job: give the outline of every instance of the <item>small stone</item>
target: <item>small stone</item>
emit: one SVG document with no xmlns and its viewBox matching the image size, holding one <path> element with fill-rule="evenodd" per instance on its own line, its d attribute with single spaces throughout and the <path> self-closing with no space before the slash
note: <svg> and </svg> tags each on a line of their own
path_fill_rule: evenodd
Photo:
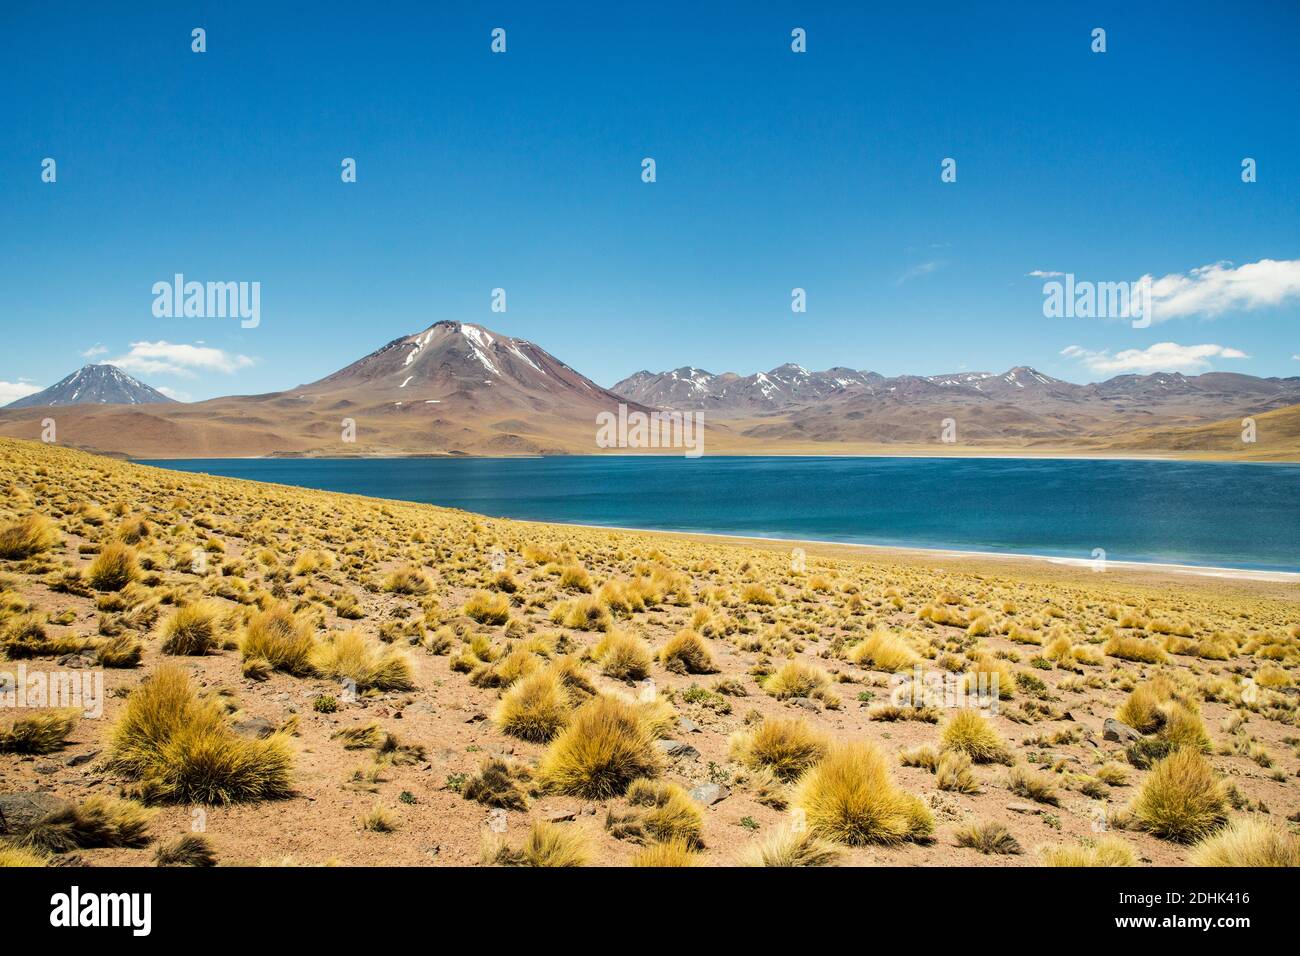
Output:
<svg viewBox="0 0 1300 956">
<path fill-rule="evenodd" d="M 269 719 L 262 717 L 249 717 L 232 723 L 232 728 L 236 734 L 246 738 L 255 740 L 264 739 L 272 735 L 277 728 Z"/>
<path fill-rule="evenodd" d="M 480 712 L 476 712 L 466 719 L 464 723 L 477 723 L 486 720 L 486 715 Z"/>
<path fill-rule="evenodd" d="M 45 775 L 51 775 L 58 772 L 61 769 L 59 765 L 51 763 L 47 763 L 43 764 L 39 764 L 34 768 L 36 772 Z"/>
<path fill-rule="evenodd" d="M 817 712 L 821 711 L 819 705 L 811 699 L 804 697 L 792 698 L 792 703 L 805 709 Z"/>
<path fill-rule="evenodd" d="M 1143 735 L 1132 727 L 1113 718 L 1107 718 L 1103 725 L 1103 736 L 1105 740 L 1123 743 L 1128 743 L 1142 739 Z"/>
<path fill-rule="evenodd" d="M 683 742 L 674 740 L 657 740 L 656 745 L 662 752 L 671 757 L 678 757 L 692 759 L 699 757 L 699 751 L 692 746 Z"/>
<path fill-rule="evenodd" d="M 99 755 L 100 750 L 94 750 L 89 752 L 72 755 L 66 758 L 64 762 L 66 767 L 75 767 L 80 766 L 89 762 Z"/>
<path fill-rule="evenodd" d="M 679 717 L 679 726 L 682 731 L 689 733 L 698 733 L 702 731 L 697 724 L 685 717 Z"/>
<path fill-rule="evenodd" d="M 543 819 L 548 822 L 555 823 L 573 821 L 577 816 L 577 811 L 571 810 L 566 811 L 562 810 L 556 810 L 548 813 L 544 815 Z"/>
<path fill-rule="evenodd" d="M 1043 811 L 1038 807 L 1032 804 L 1016 803 L 1011 803 L 1006 806 L 1007 809 L 1013 812 L 1024 814 L 1039 814 Z"/>
<path fill-rule="evenodd" d="M 689 792 L 690 797 L 697 802 L 707 806 L 715 804 L 729 796 L 729 790 L 725 787 L 718 784 L 710 783 L 693 788 Z"/>
<path fill-rule="evenodd" d="M 0 794 L 0 833 L 13 832 L 25 829 L 33 823 L 49 814 L 70 809 L 71 803 L 48 793 L 32 791 Z"/>
</svg>

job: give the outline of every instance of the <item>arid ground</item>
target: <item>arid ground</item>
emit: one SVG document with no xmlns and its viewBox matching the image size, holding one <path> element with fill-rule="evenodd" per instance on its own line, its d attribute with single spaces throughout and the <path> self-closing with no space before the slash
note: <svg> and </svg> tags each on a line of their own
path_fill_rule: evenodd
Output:
<svg viewBox="0 0 1300 956">
<path fill-rule="evenodd" d="M 0 862 L 56 865 L 153 865 L 160 860 L 224 865 L 737 864 L 984 866 L 1296 862 L 1300 805 L 1300 588 L 1293 581 L 1213 578 L 1145 569 L 1092 570 L 1036 562 L 722 539 L 521 523 L 426 506 L 169 472 L 33 442 L 0 438 L 0 672 L 102 672 L 106 697 L 100 718 L 30 707 L 0 711 Z M 971 692 L 996 674 L 996 712 L 905 695 L 918 673 Z"/>
</svg>

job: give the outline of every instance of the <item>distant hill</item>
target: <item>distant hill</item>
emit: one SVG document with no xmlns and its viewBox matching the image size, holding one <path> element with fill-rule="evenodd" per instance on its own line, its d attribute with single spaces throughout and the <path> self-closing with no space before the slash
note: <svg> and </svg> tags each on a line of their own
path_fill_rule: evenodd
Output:
<svg viewBox="0 0 1300 956">
<path fill-rule="evenodd" d="M 176 404 L 174 400 L 134 378 L 115 366 L 106 364 L 93 364 L 84 366 L 53 385 L 39 392 L 21 398 L 3 407 L 16 408 L 81 405 L 85 404 L 114 405 Z"/>
</svg>

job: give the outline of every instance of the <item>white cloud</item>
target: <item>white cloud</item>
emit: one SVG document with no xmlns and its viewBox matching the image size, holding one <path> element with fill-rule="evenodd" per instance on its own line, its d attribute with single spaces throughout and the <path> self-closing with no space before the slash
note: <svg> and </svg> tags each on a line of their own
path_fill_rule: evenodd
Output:
<svg viewBox="0 0 1300 956">
<path fill-rule="evenodd" d="M 1279 305 L 1289 300 L 1300 298 L 1300 260 L 1282 260 L 1263 259 L 1236 267 L 1226 262 L 1203 266 L 1184 274 L 1170 274 L 1159 278 L 1143 276 L 1150 280 L 1154 321 L 1197 315 L 1212 317 L 1231 311 L 1240 311 Z"/>
<path fill-rule="evenodd" d="M 1210 358 L 1241 359 L 1250 357 L 1238 349 L 1215 344 L 1206 344 L 1185 346 L 1170 342 L 1155 343 L 1145 349 L 1127 349 L 1112 355 L 1108 350 L 1089 350 L 1076 345 L 1067 346 L 1060 354 L 1074 359 L 1093 372 L 1110 375 L 1125 373 L 1176 372 L 1202 372 L 1211 369 Z"/>
<path fill-rule="evenodd" d="M 100 343 L 96 344 L 80 352 L 80 355 L 85 358 L 91 358 L 108 353 L 109 349 Z"/>
<path fill-rule="evenodd" d="M 132 343 L 129 353 L 108 362 L 127 371 L 145 374 L 173 374 L 193 378 L 195 371 L 216 372 L 231 374 L 252 366 L 255 361 L 249 356 L 229 353 L 221 349 L 198 344 L 190 345 L 161 340 L 156 342 L 141 341 Z"/>
<path fill-rule="evenodd" d="M 190 394 L 165 386 L 156 386 L 155 389 L 167 397 L 182 402 L 188 402 L 191 398 Z"/>
<path fill-rule="evenodd" d="M 941 261 L 935 260 L 921 263 L 909 268 L 900 275 L 895 284 L 901 285 L 906 282 L 932 273 L 943 267 L 945 263 Z"/>
<path fill-rule="evenodd" d="M 41 387 L 23 382 L 12 383 L 5 381 L 0 381 L 0 406 L 5 405 L 28 395 L 41 391 Z"/>
<path fill-rule="evenodd" d="M 1051 270 L 1034 270 L 1027 274 L 1030 277 L 1040 278 L 1061 277 L 1065 275 L 1063 272 Z"/>
</svg>

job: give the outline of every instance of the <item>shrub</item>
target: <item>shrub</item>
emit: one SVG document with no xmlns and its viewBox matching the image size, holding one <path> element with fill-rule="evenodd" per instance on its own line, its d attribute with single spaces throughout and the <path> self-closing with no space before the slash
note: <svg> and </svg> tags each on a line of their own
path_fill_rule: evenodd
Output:
<svg viewBox="0 0 1300 956">
<path fill-rule="evenodd" d="M 1157 763 L 1142 786 L 1132 807 L 1132 813 L 1139 826 L 1159 837 L 1177 842 L 1190 842 L 1204 837 L 1225 821 L 1228 802 L 1225 790 L 1208 761 L 1194 749 L 1179 749 Z"/>
<path fill-rule="evenodd" d="M 598 696 L 576 711 L 571 722 L 550 744 L 540 761 L 539 776 L 545 785 L 555 792 L 600 799 L 622 794 L 634 779 L 658 775 L 660 763 L 653 736 L 638 708 L 629 702 L 610 696 Z"/>
<path fill-rule="evenodd" d="M 541 742 L 549 741 L 566 725 L 570 717 L 571 703 L 561 672 L 553 667 L 532 674 L 515 683 L 503 696 L 493 715 L 494 722 L 502 732 L 526 740 Z"/>
<path fill-rule="evenodd" d="M 106 757 L 110 766 L 139 783 L 142 795 L 156 801 L 223 804 L 285 797 L 291 795 L 290 775 L 291 759 L 286 740 L 279 734 L 263 740 L 247 740 L 233 733 L 215 704 L 197 698 L 183 670 L 167 664 L 159 668 L 149 680 L 133 691 L 110 733 Z"/>
<path fill-rule="evenodd" d="M 955 750 L 966 754 L 976 763 L 1012 763 L 1012 757 L 1007 745 L 987 718 L 983 717 L 977 710 L 966 708 L 956 711 L 941 730 L 941 746 L 943 750 Z"/>
<path fill-rule="evenodd" d="M 34 513 L 0 531 L 0 558 L 12 560 L 26 559 L 53 548 L 60 541 L 57 527 L 45 516 Z"/>
<path fill-rule="evenodd" d="M 502 594 L 479 590 L 473 593 L 463 607 L 463 613 L 479 623 L 494 625 L 505 624 L 509 618 L 510 604 L 509 599 Z"/>
<path fill-rule="evenodd" d="M 783 825 L 768 837 L 743 850 L 739 860 L 740 866 L 755 867 L 810 867 L 835 865 L 841 853 L 839 848 L 807 828 L 797 829 Z"/>
<path fill-rule="evenodd" d="M 676 673 L 706 674 L 718 671 L 705 640 L 693 630 L 683 629 L 665 643 L 659 653 L 659 659 L 669 671 Z"/>
<path fill-rule="evenodd" d="M 271 668 L 297 676 L 305 676 L 313 673 L 312 659 L 316 644 L 309 625 L 297 618 L 286 605 L 281 604 L 255 614 L 247 624 L 240 646 L 241 656 L 246 661 L 254 660 L 265 661 Z"/>
<path fill-rule="evenodd" d="M 220 609 L 211 601 L 199 601 L 176 609 L 162 624 L 162 653 L 173 655 L 202 656 L 219 646 L 219 629 Z"/>
<path fill-rule="evenodd" d="M 561 602 L 551 611 L 550 618 L 552 623 L 575 629 L 597 631 L 610 629 L 613 622 L 609 611 L 604 604 L 595 598 L 585 597 L 570 601 Z"/>
<path fill-rule="evenodd" d="M 1242 817 L 1234 820 L 1216 833 L 1204 839 L 1193 847 L 1189 861 L 1194 867 L 1300 867 L 1300 839 L 1281 828 L 1256 818 Z"/>
<path fill-rule="evenodd" d="M 850 845 L 877 843 L 887 844 L 928 838 L 933 831 L 933 820 L 929 810 L 919 799 L 898 789 L 891 780 L 885 758 L 873 744 L 858 742 L 833 745 L 823 760 L 811 768 L 800 780 L 791 802 L 804 811 L 808 827 L 821 836 Z"/>
<path fill-rule="evenodd" d="M 15 717 L 5 726 L 0 726 L 0 753 L 35 754 L 45 754 L 62 748 L 78 721 L 78 711 L 74 709 L 62 709 L 41 712 Z"/>
<path fill-rule="evenodd" d="M 827 754 L 829 739 L 802 719 L 768 718 L 751 730 L 738 732 L 730 740 L 730 750 L 732 758 L 753 769 L 767 767 L 781 780 L 793 780 Z"/>
<path fill-rule="evenodd" d="M 356 630 L 332 635 L 312 649 L 311 664 L 316 673 L 327 678 L 352 681 L 359 692 L 373 688 L 381 691 L 410 690 L 415 687 L 410 662 L 404 653 L 394 647 L 377 645 Z"/>
<path fill-rule="evenodd" d="M 86 574 L 86 580 L 94 590 L 104 592 L 118 592 L 139 578 L 140 574 L 134 549 L 116 540 L 105 545 L 91 562 Z"/>
</svg>

